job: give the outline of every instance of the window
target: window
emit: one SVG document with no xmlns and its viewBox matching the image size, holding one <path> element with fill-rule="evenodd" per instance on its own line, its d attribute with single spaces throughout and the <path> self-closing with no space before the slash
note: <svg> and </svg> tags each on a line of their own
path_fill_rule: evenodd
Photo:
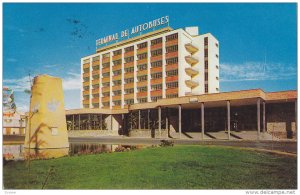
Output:
<svg viewBox="0 0 300 195">
<path fill-rule="evenodd" d="M 134 71 L 134 67 L 127 67 L 129 68 L 125 68 L 125 73 L 135 72 Z"/>
<path fill-rule="evenodd" d="M 218 43 L 215 43 L 215 45 L 218 49 L 219 46 Z"/>
<path fill-rule="evenodd" d="M 110 103 L 108 102 L 104 102 L 103 105 L 105 107 L 109 107 L 110 105 Z"/>
<path fill-rule="evenodd" d="M 205 61 L 205 69 L 208 69 L 208 61 Z"/>
<path fill-rule="evenodd" d="M 131 105 L 134 104 L 134 100 L 132 99 L 127 99 L 129 100 L 125 100 L 125 104 L 127 105 Z"/>
<path fill-rule="evenodd" d="M 109 62 L 102 64 L 103 69 L 104 68 L 106 68 L 110 67 L 110 63 Z"/>
<path fill-rule="evenodd" d="M 159 38 L 151 41 L 151 45 L 155 45 L 161 43 L 162 43 L 162 38 Z"/>
<path fill-rule="evenodd" d="M 134 51 L 134 46 L 130 46 L 130 47 L 125 48 L 125 53 L 132 51 Z"/>
<path fill-rule="evenodd" d="M 155 61 L 157 62 L 152 62 L 151 65 L 151 67 L 154 67 L 152 68 L 157 67 L 161 67 L 162 65 L 162 61 Z"/>
<path fill-rule="evenodd" d="M 84 74 L 85 73 L 89 72 L 89 68 L 84 68 L 86 69 L 83 69 Z"/>
<path fill-rule="evenodd" d="M 117 71 L 113 71 L 113 75 L 115 76 L 118 75 L 119 75 L 123 72 L 120 70 L 115 70 Z"/>
<path fill-rule="evenodd" d="M 178 33 L 166 36 L 166 41 L 170 41 L 178 38 L 178 34 L 176 34 Z"/>
<path fill-rule="evenodd" d="M 89 95 L 84 95 L 83 98 L 85 100 L 89 100 Z"/>
<path fill-rule="evenodd" d="M 167 71 L 166 74 L 168 76 L 173 76 L 178 75 L 178 71 L 176 68 L 175 70 Z"/>
<path fill-rule="evenodd" d="M 89 77 L 84 77 L 83 80 L 85 82 L 89 81 Z"/>
<path fill-rule="evenodd" d="M 110 72 L 105 73 L 101 74 L 103 75 L 103 79 L 104 78 L 110 77 Z"/>
<path fill-rule="evenodd" d="M 170 94 L 165 96 L 167 97 L 165 98 L 177 98 L 178 96 L 178 94 Z"/>
<path fill-rule="evenodd" d="M 216 80 L 219 80 L 219 77 L 216 77 Z"/>
<path fill-rule="evenodd" d="M 107 54 L 103 54 L 102 57 L 103 58 L 109 58 L 110 57 L 110 53 L 105 53 Z"/>
<path fill-rule="evenodd" d="M 147 87 L 146 86 L 144 87 L 139 87 L 137 88 L 138 92 L 147 92 Z"/>
<path fill-rule="evenodd" d="M 116 95 L 120 95 L 121 94 L 121 90 L 117 90 L 112 92 L 114 93 L 112 94 Z"/>
<path fill-rule="evenodd" d="M 122 50 L 120 49 L 121 50 L 113 51 L 113 54 L 114 56 L 122 54 Z"/>
<path fill-rule="evenodd" d="M 151 85 L 151 88 L 153 91 L 162 89 L 162 84 L 159 84 L 155 85 Z"/>
<path fill-rule="evenodd" d="M 147 98 L 138 98 L 138 103 L 143 103 L 147 102 Z"/>
<path fill-rule="evenodd" d="M 205 37 L 204 40 L 204 45 L 207 46 L 208 46 L 208 37 Z"/>
<path fill-rule="evenodd" d="M 99 94 L 93 94 L 93 98 L 99 98 Z"/>
<path fill-rule="evenodd" d="M 124 58 L 125 62 L 126 63 L 133 62 L 134 61 L 134 57 L 132 56 L 130 57 L 128 57 Z"/>
<path fill-rule="evenodd" d="M 157 102 L 158 99 L 162 99 L 162 96 L 154 96 L 156 97 L 151 97 L 151 99 L 153 102 Z"/>
<path fill-rule="evenodd" d="M 219 88 L 216 88 L 216 91 L 219 91 Z"/>
<path fill-rule="evenodd" d="M 99 108 L 99 104 L 97 102 L 96 104 L 92 104 L 93 106 L 93 108 Z"/>
<path fill-rule="evenodd" d="M 205 49 L 205 57 L 208 57 L 208 49 Z"/>
<path fill-rule="evenodd" d="M 178 88 L 178 82 L 169 82 L 171 83 L 166 83 L 167 88 Z"/>
<path fill-rule="evenodd" d="M 129 83 L 133 83 L 134 82 L 134 78 L 128 78 L 124 79 L 124 80 L 126 84 Z"/>
<path fill-rule="evenodd" d="M 89 86 L 86 86 L 82 88 L 85 90 L 89 90 Z"/>
<path fill-rule="evenodd" d="M 100 76 L 97 74 L 98 75 L 93 75 L 93 79 L 95 80 L 99 79 Z"/>
<path fill-rule="evenodd" d="M 141 49 L 147 47 L 147 42 L 145 42 L 137 45 L 138 49 Z"/>
<path fill-rule="evenodd" d="M 121 80 L 117 80 L 113 81 L 114 86 L 122 85 L 121 84 Z"/>
<path fill-rule="evenodd" d="M 216 54 L 216 58 L 219 58 L 218 54 Z"/>
<path fill-rule="evenodd" d="M 93 65 L 93 71 L 98 70 L 99 70 L 99 65 L 95 65 L 94 67 Z"/>
<path fill-rule="evenodd" d="M 130 94 L 134 93 L 134 88 L 131 88 L 123 90 L 125 91 L 125 94 Z"/>
<path fill-rule="evenodd" d="M 147 75 L 142 75 L 144 76 L 140 76 L 136 77 L 138 78 L 138 81 L 147 81 Z"/>
<path fill-rule="evenodd" d="M 178 51 L 178 45 L 172 45 L 174 46 L 167 47 L 166 50 L 167 53 Z"/>
<path fill-rule="evenodd" d="M 93 89 L 98 89 L 99 88 L 99 84 L 94 84 L 96 85 L 92 85 Z"/>
<path fill-rule="evenodd" d="M 83 62 L 83 64 L 89 63 L 90 61 L 90 59 L 84 59 Z"/>
<path fill-rule="evenodd" d="M 99 61 L 100 57 L 101 56 L 97 56 L 93 58 L 92 61 L 94 62 L 95 61 Z"/>
<path fill-rule="evenodd" d="M 154 56 L 152 57 L 162 55 L 162 49 L 158 49 L 158 50 L 151 51 L 151 56 Z"/>
<path fill-rule="evenodd" d="M 216 69 L 219 69 L 219 67 L 220 66 L 216 65 Z"/>
<path fill-rule="evenodd" d="M 103 87 L 109 87 L 110 86 L 110 82 L 105 82 L 107 83 L 102 83 Z"/>
<path fill-rule="evenodd" d="M 151 74 L 151 78 L 154 79 L 162 78 L 162 73 L 160 72 L 156 73 Z"/>
<path fill-rule="evenodd" d="M 208 93 L 208 84 L 205 84 L 205 93 Z"/>
<path fill-rule="evenodd" d="M 110 92 L 104 92 L 103 95 L 105 97 L 109 97 L 110 96 Z"/>
<path fill-rule="evenodd" d="M 166 64 L 174 64 L 178 63 L 178 57 L 174 57 L 176 58 L 172 58 L 166 59 Z"/>
<path fill-rule="evenodd" d="M 116 65 L 120 65 L 122 62 L 122 60 L 120 59 L 118 60 L 113 61 L 113 64 Z"/>
<path fill-rule="evenodd" d="M 143 54 L 138 54 L 137 56 L 138 60 L 144 59 L 147 58 L 147 53 L 141 53 Z"/>
<path fill-rule="evenodd" d="M 148 69 L 147 68 L 147 64 L 141 64 L 143 65 L 138 65 L 137 67 L 139 71 L 144 70 Z"/>
<path fill-rule="evenodd" d="M 208 72 L 205 72 L 205 81 L 208 81 Z"/>
</svg>

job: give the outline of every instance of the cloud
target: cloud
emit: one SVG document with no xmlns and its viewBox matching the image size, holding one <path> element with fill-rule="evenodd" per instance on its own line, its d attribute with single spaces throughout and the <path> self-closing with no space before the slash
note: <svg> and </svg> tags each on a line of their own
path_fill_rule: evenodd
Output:
<svg viewBox="0 0 300 195">
<path fill-rule="evenodd" d="M 9 87 L 10 88 L 14 90 L 15 91 L 20 91 L 24 92 L 25 89 L 30 89 L 29 78 L 28 76 L 24 76 L 26 77 L 15 79 L 4 79 L 3 82 L 3 86 Z"/>
<path fill-rule="evenodd" d="M 69 90 L 80 89 L 81 87 L 81 75 L 76 73 L 69 72 L 65 78 L 61 78 L 63 79 L 63 89 L 65 90 Z"/>
<path fill-rule="evenodd" d="M 297 71 L 296 66 L 288 66 L 283 64 L 277 63 L 270 63 L 266 64 L 261 62 L 247 62 L 240 64 L 236 64 L 224 63 L 220 65 L 220 77 L 222 82 L 248 81 L 271 80 L 285 80 L 298 77 L 297 76 Z"/>
<path fill-rule="evenodd" d="M 50 65 L 44 65 L 45 68 L 51 68 L 59 66 L 58 64 L 54 64 Z"/>
</svg>

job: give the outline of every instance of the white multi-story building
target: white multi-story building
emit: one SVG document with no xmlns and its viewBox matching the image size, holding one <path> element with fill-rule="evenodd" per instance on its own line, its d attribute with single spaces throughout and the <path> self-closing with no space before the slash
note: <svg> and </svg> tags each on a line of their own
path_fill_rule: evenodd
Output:
<svg viewBox="0 0 300 195">
<path fill-rule="evenodd" d="M 219 42 L 211 33 L 199 34 L 198 27 L 187 27 L 183 29 L 174 30 L 168 26 L 145 34 L 117 42 L 97 49 L 95 54 L 81 58 L 82 83 L 81 104 L 83 108 L 95 108 L 118 109 L 128 108 L 128 105 L 147 102 L 154 102 L 160 99 L 171 98 L 219 92 Z"/>
</svg>

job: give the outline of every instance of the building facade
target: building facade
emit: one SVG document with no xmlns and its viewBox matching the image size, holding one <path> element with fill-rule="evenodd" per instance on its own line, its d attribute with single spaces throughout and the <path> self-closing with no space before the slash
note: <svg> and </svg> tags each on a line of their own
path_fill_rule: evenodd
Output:
<svg viewBox="0 0 300 195">
<path fill-rule="evenodd" d="M 198 27 L 190 27 L 174 30 L 169 27 L 160 29 L 97 49 L 95 54 L 81 58 L 82 85 L 81 102 L 82 108 L 125 109 L 130 105 L 139 103 L 154 102 L 160 99 L 164 99 L 204 94 L 215 93 L 219 93 L 219 43 L 217 39 L 209 33 L 200 35 L 198 31 Z"/>
</svg>

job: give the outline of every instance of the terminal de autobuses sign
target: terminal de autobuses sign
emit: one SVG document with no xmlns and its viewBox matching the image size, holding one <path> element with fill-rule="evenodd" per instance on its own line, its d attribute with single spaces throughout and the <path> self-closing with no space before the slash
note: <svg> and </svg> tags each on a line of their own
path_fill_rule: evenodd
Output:
<svg viewBox="0 0 300 195">
<path fill-rule="evenodd" d="M 169 16 L 165 16 L 160 18 L 141 24 L 136 26 L 129 29 L 124 30 L 119 33 L 115 33 L 96 40 L 96 47 L 97 49 L 102 47 L 105 46 L 121 41 L 149 32 L 160 29 L 164 27 L 169 26 Z"/>
</svg>

